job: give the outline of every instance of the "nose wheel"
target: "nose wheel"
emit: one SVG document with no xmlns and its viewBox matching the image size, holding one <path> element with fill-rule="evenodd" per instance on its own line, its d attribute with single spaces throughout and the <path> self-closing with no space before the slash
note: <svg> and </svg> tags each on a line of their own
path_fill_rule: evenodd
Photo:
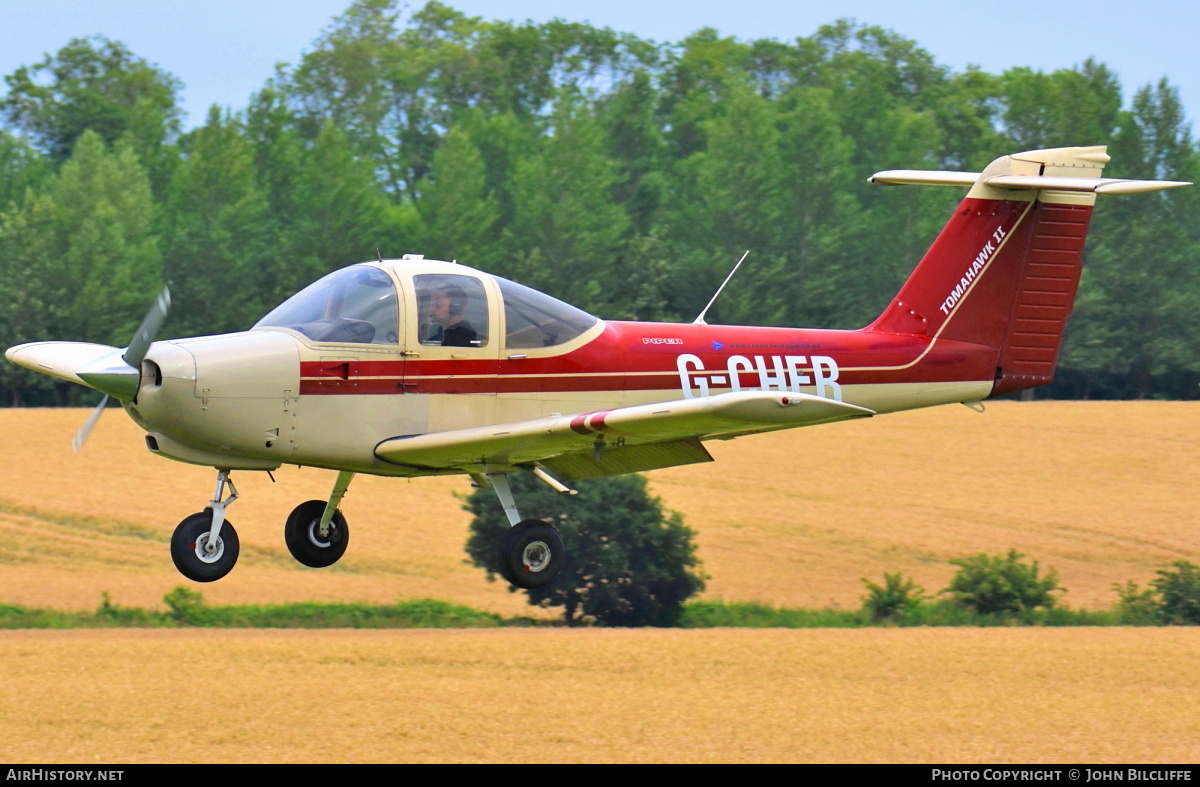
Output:
<svg viewBox="0 0 1200 787">
<path fill-rule="evenodd" d="M 348 545 L 348 527 L 345 518 L 339 510 L 334 513 L 328 523 L 325 534 L 321 533 L 320 523 L 327 504 L 324 500 L 310 500 L 296 507 L 286 521 L 284 533 L 286 546 L 294 558 L 303 565 L 316 568 L 327 567 L 338 561 L 344 554 Z"/>
<path fill-rule="evenodd" d="M 236 563 L 240 549 L 238 537 L 229 520 L 224 520 L 216 537 L 212 538 L 213 513 L 210 508 L 184 519 L 176 528 L 171 540 L 171 554 L 173 562 L 183 576 L 197 582 L 211 582 L 220 579 L 229 573 Z"/>
<path fill-rule="evenodd" d="M 225 517 L 225 509 L 237 499 L 238 495 L 228 469 L 218 469 L 216 489 L 208 507 L 202 512 L 187 517 L 176 527 L 171 540 L 171 554 L 175 566 L 186 578 L 199 582 L 211 582 L 220 579 L 229 573 L 236 563 L 240 549 L 238 537 L 232 525 Z M 228 497 L 224 494 L 228 486 Z"/>
</svg>

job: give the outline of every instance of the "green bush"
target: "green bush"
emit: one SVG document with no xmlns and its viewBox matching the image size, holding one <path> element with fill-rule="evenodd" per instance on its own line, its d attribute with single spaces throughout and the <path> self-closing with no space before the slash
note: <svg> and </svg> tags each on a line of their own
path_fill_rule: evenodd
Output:
<svg viewBox="0 0 1200 787">
<path fill-rule="evenodd" d="M 203 625 L 208 623 L 206 614 L 207 608 L 201 593 L 181 585 L 164 595 L 163 600 L 169 608 L 171 618 L 180 624 L 189 625 Z"/>
<path fill-rule="evenodd" d="M 571 626 L 591 622 L 614 626 L 677 626 L 687 599 L 704 588 L 704 575 L 700 572 L 692 530 L 685 526 L 680 514 L 664 511 L 660 501 L 648 493 L 645 478 L 635 475 L 599 478 L 578 482 L 576 496 L 563 496 L 528 473 L 511 476 L 512 490 L 524 517 L 552 522 L 561 534 L 567 552 L 561 573 L 546 586 L 524 590 L 531 606 L 562 607 L 564 621 Z M 466 550 L 473 563 L 486 571 L 489 580 L 500 574 L 499 545 L 510 524 L 490 489 L 479 489 L 467 498 L 465 508 L 473 514 Z"/>
<path fill-rule="evenodd" d="M 1037 561 L 1030 564 L 1020 562 L 1023 555 L 1011 549 L 1005 557 L 982 554 L 949 561 L 960 568 L 949 585 L 942 593 L 949 595 L 956 604 L 984 615 L 1015 615 L 1041 608 L 1050 609 L 1056 601 L 1054 594 L 1063 591 L 1053 570 L 1041 578 Z"/>
<path fill-rule="evenodd" d="M 1152 625 L 1158 623 L 1161 606 L 1161 601 L 1158 593 L 1153 587 L 1143 588 L 1133 581 L 1128 581 L 1123 585 L 1115 583 L 1111 586 L 1119 597 L 1113 608 L 1119 625 L 1139 626 Z"/>
<path fill-rule="evenodd" d="M 1200 568 L 1187 561 L 1176 561 L 1173 569 L 1163 569 L 1156 572 L 1159 576 L 1150 583 L 1160 596 L 1158 612 L 1159 622 L 1171 625 L 1200 625 Z"/>
<path fill-rule="evenodd" d="M 872 622 L 893 621 L 908 617 L 917 611 L 927 598 L 923 587 L 916 585 L 912 579 L 903 577 L 900 573 L 889 574 L 885 572 L 885 582 L 883 586 L 866 579 L 861 580 L 868 589 L 868 593 L 863 599 L 863 611 Z"/>
</svg>

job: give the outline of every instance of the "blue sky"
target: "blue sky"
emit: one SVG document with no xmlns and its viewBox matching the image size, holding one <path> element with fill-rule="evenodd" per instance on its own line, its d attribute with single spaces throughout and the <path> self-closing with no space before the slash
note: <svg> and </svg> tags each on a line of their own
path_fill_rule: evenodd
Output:
<svg viewBox="0 0 1200 787">
<path fill-rule="evenodd" d="M 1194 118 L 1200 105 L 1200 3 L 1175 0 L 1044 0 L 1040 2 L 972 3 L 925 0 L 611 0 L 448 0 L 447 4 L 470 15 L 504 19 L 544 21 L 554 17 L 584 21 L 660 41 L 677 41 L 705 25 L 741 39 L 768 38 L 787 40 L 812 34 L 820 25 L 845 17 L 888 28 L 918 42 L 942 64 L 959 71 L 973 63 L 994 74 L 1018 65 L 1048 71 L 1077 65 L 1091 55 L 1116 71 L 1129 99 L 1135 89 L 1165 77 L 1179 89 L 1189 117 Z M 179 77 L 186 85 L 182 98 L 189 125 L 200 122 L 213 103 L 239 110 L 272 73 L 277 62 L 295 63 L 333 18 L 349 6 L 349 0 L 54 0 L 0 0 L 0 76 L 12 73 L 18 66 L 33 64 L 74 37 L 100 34 L 124 42 L 137 54 Z"/>
</svg>

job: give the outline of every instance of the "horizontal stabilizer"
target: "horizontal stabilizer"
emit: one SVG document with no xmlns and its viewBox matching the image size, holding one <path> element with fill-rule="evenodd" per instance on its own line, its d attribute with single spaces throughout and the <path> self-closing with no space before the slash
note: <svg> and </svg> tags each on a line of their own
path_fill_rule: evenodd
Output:
<svg viewBox="0 0 1200 787">
<path fill-rule="evenodd" d="M 976 172 L 938 171 L 920 170 L 889 170 L 879 172 L 868 178 L 868 182 L 883 185 L 938 185 L 968 187 L 974 185 L 980 174 Z"/>
<path fill-rule="evenodd" d="M 1189 182 L 1035 175 L 996 175 L 982 180 L 982 184 L 996 188 L 1030 190 L 1044 190 L 1067 191 L 1114 195 L 1143 193 L 1193 185 Z M 891 185 L 942 185 L 966 187 L 975 185 L 983 173 L 941 171 L 904 170 L 890 170 L 877 173 L 868 180 L 873 183 Z"/>
<path fill-rule="evenodd" d="M 817 396 L 787 392 L 753 391 L 649 404 L 571 416 L 556 416 L 513 423 L 412 436 L 401 436 L 382 441 L 374 451 L 379 458 L 395 464 L 444 469 L 498 465 L 508 466 L 546 460 L 576 452 L 590 458 L 613 448 L 774 430 L 872 416 L 872 410 Z"/>
</svg>

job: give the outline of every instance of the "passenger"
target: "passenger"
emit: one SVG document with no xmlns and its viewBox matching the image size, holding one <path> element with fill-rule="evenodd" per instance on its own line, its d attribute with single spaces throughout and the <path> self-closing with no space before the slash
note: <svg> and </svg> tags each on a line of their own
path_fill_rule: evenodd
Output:
<svg viewBox="0 0 1200 787">
<path fill-rule="evenodd" d="M 434 292 L 430 302 L 428 318 L 435 328 L 429 339 L 430 343 L 439 343 L 444 346 L 461 347 L 472 347 L 479 335 L 463 317 L 467 304 L 467 296 L 461 288 L 453 284 L 447 284 L 438 287 Z"/>
</svg>

